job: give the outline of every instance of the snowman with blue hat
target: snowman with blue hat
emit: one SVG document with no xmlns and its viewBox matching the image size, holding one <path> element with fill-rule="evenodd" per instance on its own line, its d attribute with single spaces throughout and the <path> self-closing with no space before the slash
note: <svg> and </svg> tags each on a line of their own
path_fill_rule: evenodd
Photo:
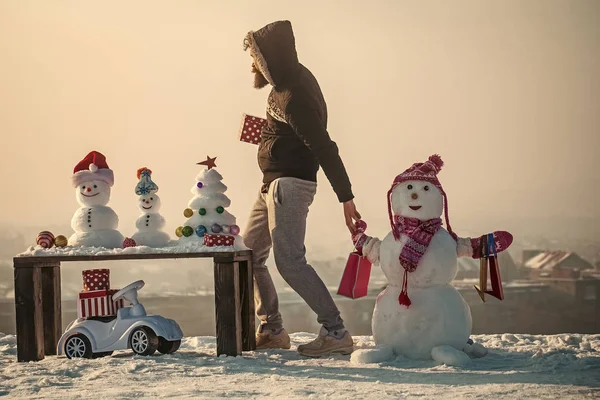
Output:
<svg viewBox="0 0 600 400">
<path fill-rule="evenodd" d="M 142 213 L 136 222 L 137 231 L 132 237 L 137 246 L 160 247 L 164 247 L 169 243 L 170 239 L 169 235 L 162 230 L 166 223 L 164 217 L 159 213 L 161 205 L 160 197 L 157 195 L 158 187 L 151 179 L 152 171 L 145 167 L 137 170 L 137 176 L 139 180 L 134 192 L 139 196 L 138 207 Z"/>
</svg>

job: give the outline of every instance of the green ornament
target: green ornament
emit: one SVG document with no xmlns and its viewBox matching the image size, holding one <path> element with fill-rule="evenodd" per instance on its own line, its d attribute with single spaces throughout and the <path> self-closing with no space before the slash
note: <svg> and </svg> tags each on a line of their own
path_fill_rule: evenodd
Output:
<svg viewBox="0 0 600 400">
<path fill-rule="evenodd" d="M 199 210 L 199 214 L 203 216 L 204 215 L 206 215 L 206 209 L 204 208 L 200 208 Z"/>
<path fill-rule="evenodd" d="M 222 214 L 224 211 L 224 207 L 220 206 L 218 206 L 216 210 L 218 212 L 216 213 Z"/>
<path fill-rule="evenodd" d="M 189 226 L 186 226 L 182 228 L 182 232 L 183 236 L 187 237 L 191 236 L 194 232 L 194 230 L 193 228 Z"/>
</svg>

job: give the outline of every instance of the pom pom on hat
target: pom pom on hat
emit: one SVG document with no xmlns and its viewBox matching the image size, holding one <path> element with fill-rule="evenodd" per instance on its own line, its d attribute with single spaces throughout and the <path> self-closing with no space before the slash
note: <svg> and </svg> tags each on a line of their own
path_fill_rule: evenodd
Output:
<svg viewBox="0 0 600 400">
<path fill-rule="evenodd" d="M 139 180 L 141 176 L 142 172 L 147 171 L 151 176 L 152 172 L 149 168 L 144 167 L 137 169 L 137 179 Z"/>
<path fill-rule="evenodd" d="M 438 173 L 440 171 L 444 164 L 443 160 L 441 158 L 438 154 L 434 154 L 429 157 L 428 160 L 430 162 L 436 167 Z"/>
</svg>

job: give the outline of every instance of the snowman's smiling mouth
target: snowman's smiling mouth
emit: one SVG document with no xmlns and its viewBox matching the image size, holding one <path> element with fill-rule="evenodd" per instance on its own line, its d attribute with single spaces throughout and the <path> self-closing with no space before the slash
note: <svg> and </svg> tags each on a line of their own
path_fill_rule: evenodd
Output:
<svg viewBox="0 0 600 400">
<path fill-rule="evenodd" d="M 142 206 L 142 208 L 146 209 L 147 210 L 152 208 L 152 204 L 151 206 L 147 207 Z"/>
<path fill-rule="evenodd" d="M 415 210 L 419 210 L 422 206 L 409 206 L 411 209 L 417 211 Z"/>
<path fill-rule="evenodd" d="M 99 194 L 100 193 L 96 193 L 92 195 L 86 195 L 85 193 L 81 193 L 83 196 L 88 197 L 93 197 Z"/>
</svg>

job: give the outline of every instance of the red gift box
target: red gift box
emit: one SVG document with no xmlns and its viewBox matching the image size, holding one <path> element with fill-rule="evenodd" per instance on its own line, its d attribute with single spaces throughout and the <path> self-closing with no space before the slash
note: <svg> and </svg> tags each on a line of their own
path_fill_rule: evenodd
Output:
<svg viewBox="0 0 600 400">
<path fill-rule="evenodd" d="M 110 269 L 93 269 L 91 270 L 86 270 L 82 271 L 83 281 L 83 291 L 110 290 Z"/>
<path fill-rule="evenodd" d="M 358 299 L 367 295 L 369 279 L 370 279 L 371 263 L 365 256 L 361 256 L 358 252 L 352 252 L 349 256 L 340 284 L 337 294 L 354 299 Z"/>
<path fill-rule="evenodd" d="M 259 117 L 243 114 L 242 123 L 239 134 L 239 140 L 243 142 L 251 143 L 256 145 L 260 143 L 261 139 L 261 134 L 263 126 L 267 124 L 267 120 Z"/>
<path fill-rule="evenodd" d="M 204 245 L 209 247 L 222 246 L 233 246 L 235 240 L 234 236 L 226 235 L 204 234 Z"/>
<path fill-rule="evenodd" d="M 112 300 L 112 296 L 119 290 L 97 290 L 93 291 L 83 291 L 78 294 L 77 310 L 78 318 L 85 318 L 97 316 L 112 316 L 116 315 L 118 309 L 125 307 L 124 300 L 120 299 L 116 302 Z"/>
</svg>

